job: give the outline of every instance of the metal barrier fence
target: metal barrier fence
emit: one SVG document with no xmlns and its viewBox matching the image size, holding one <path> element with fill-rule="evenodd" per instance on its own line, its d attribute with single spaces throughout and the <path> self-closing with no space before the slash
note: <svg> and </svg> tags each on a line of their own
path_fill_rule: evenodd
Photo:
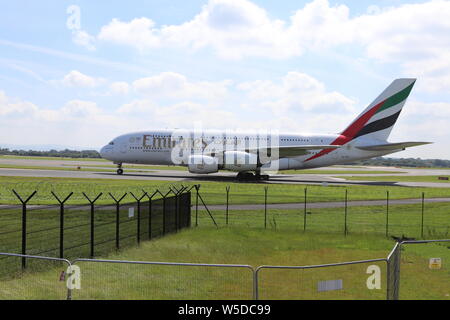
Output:
<svg viewBox="0 0 450 320">
<path fill-rule="evenodd" d="M 11 253 L 0 253 L 0 258 L 9 260 L 18 267 L 16 271 L 10 271 L 7 277 L 3 274 L 0 278 L 0 300 L 25 299 L 59 300 L 66 299 L 70 299 L 71 291 L 67 286 L 65 280 L 66 272 L 70 270 L 71 264 L 69 260 L 52 257 L 17 254 Z M 30 268 L 25 270 L 20 268 L 21 262 L 25 257 L 29 262 Z M 36 271 L 39 271 L 39 277 L 36 277 Z"/>
<path fill-rule="evenodd" d="M 450 240 L 446 239 L 436 240 L 404 241 L 392 250 L 397 257 L 392 260 L 395 272 L 395 279 L 393 299 L 413 299 L 413 293 L 419 288 L 432 288 L 432 290 L 427 290 L 421 299 L 439 300 L 443 299 L 450 300 L 450 271 L 449 267 L 450 259 Z"/>
<path fill-rule="evenodd" d="M 379 279 L 384 278 L 385 274 L 381 270 L 385 269 L 386 259 L 375 259 L 338 263 L 307 266 L 261 266 L 256 269 L 256 285 L 257 299 L 269 300 L 270 299 L 305 299 L 309 300 L 316 299 L 362 299 L 366 300 L 373 299 L 386 299 L 386 294 L 381 290 L 381 285 L 376 284 L 371 288 L 367 283 L 367 273 L 375 269 L 379 274 Z M 333 269 L 332 274 L 328 269 Z"/>
<path fill-rule="evenodd" d="M 71 261 L 59 258 L 5 253 L 0 253 L 0 256 L 16 260 L 16 264 L 20 266 L 20 259 L 26 258 L 35 264 L 35 268 L 20 271 L 0 280 L 0 299 L 15 299 L 19 296 L 24 299 L 192 299 L 267 299 L 385 299 L 392 300 L 418 298 L 410 295 L 420 286 L 432 288 L 423 298 L 438 299 L 449 299 L 450 274 L 446 265 L 450 259 L 450 239 L 444 240 L 406 241 L 397 243 L 386 258 L 307 266 L 261 266 L 254 268 L 248 265 L 134 261 L 120 260 L 78 259 Z M 416 247 L 422 245 L 434 245 L 433 249 L 426 248 L 430 261 L 410 253 L 405 254 L 405 247 Z M 78 287 L 74 286 L 71 271 L 64 272 L 63 266 L 73 271 L 78 266 Z M 439 257 L 441 265 L 435 268 L 430 267 Z M 401 295 L 401 287 L 405 287 L 406 294 Z M 40 276 L 36 278 L 37 270 Z"/>
<path fill-rule="evenodd" d="M 190 226 L 191 220 L 191 193 L 183 188 L 176 192 L 172 191 L 162 195 L 158 190 L 151 197 L 145 192 L 140 198 L 134 197 L 136 202 L 121 204 L 123 197 L 118 199 L 111 195 L 115 205 L 96 205 L 95 203 L 101 194 L 94 198 L 85 197 L 89 201 L 88 205 L 75 206 L 64 204 L 70 195 L 65 200 L 61 200 L 55 195 L 59 202 L 59 205 L 27 205 L 35 193 L 34 191 L 25 201 L 16 193 L 21 205 L 3 206 L 0 210 L 0 251 L 18 253 L 22 255 L 20 266 L 24 270 L 27 266 L 27 254 L 36 256 L 41 255 L 63 258 L 90 257 L 99 256 L 114 250 L 138 243 L 142 240 L 152 239 Z M 18 266 L 6 257 L 0 257 L 0 274 L 14 271 Z M 161 198 L 153 199 L 156 193 L 160 193 Z M 173 196 L 168 195 L 172 192 Z"/>
<path fill-rule="evenodd" d="M 236 300 L 240 299 L 249 300 L 255 298 L 253 279 L 254 270 L 250 265 L 189 263 L 113 260 L 77 259 L 71 264 L 79 266 L 82 271 L 82 290 L 77 290 L 73 295 L 73 299 L 150 299 L 154 300 L 167 299 L 174 300 L 193 299 Z"/>
</svg>

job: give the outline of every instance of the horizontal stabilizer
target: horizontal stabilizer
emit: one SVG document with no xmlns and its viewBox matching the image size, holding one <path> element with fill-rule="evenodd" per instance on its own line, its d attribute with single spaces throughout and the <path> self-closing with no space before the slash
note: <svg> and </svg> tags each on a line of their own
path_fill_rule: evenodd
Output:
<svg viewBox="0 0 450 320">
<path fill-rule="evenodd" d="M 382 151 L 401 150 L 410 147 L 411 147 L 428 144 L 433 143 L 431 142 L 402 142 L 398 143 L 392 143 L 375 145 L 363 146 L 354 146 L 357 148 L 366 151 Z"/>
</svg>

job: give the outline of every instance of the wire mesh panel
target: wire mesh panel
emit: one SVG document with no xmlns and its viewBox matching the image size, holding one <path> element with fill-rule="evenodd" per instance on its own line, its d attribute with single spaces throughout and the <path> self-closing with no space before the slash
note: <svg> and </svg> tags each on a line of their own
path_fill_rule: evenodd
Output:
<svg viewBox="0 0 450 320">
<path fill-rule="evenodd" d="M 347 229 L 348 233 L 365 233 L 385 235 L 389 231 L 387 228 L 388 218 L 387 207 L 382 205 L 383 206 L 349 206 L 347 209 L 348 212 L 347 217 Z"/>
<path fill-rule="evenodd" d="M 97 256 L 110 252 L 116 248 L 116 205 L 109 205 L 107 206 L 95 206 L 94 219 L 94 255 Z"/>
<path fill-rule="evenodd" d="M 420 216 L 421 226 L 420 231 L 423 235 L 423 237 L 429 239 L 450 238 L 450 205 L 449 201 L 444 203 L 424 203 L 423 209 L 419 210 L 416 210 Z"/>
<path fill-rule="evenodd" d="M 63 250 L 63 257 L 65 258 L 88 257 L 90 253 L 90 206 L 87 205 L 83 206 L 66 206 L 64 210 L 64 221 Z"/>
<path fill-rule="evenodd" d="M 140 224 L 139 228 L 140 238 L 142 240 L 148 240 L 150 236 L 149 229 L 150 231 L 151 221 L 149 217 L 149 214 L 151 210 L 151 201 L 145 201 L 140 203 L 140 215 L 141 213 L 140 220 Z"/>
<path fill-rule="evenodd" d="M 122 263 L 77 261 L 76 265 L 80 267 L 81 273 L 81 290 L 73 291 L 73 299 L 168 299 L 172 300 L 189 299 L 253 299 L 253 270 L 247 266 L 225 266 L 182 264 L 148 264 L 144 262 L 138 263 L 122 261 Z"/>
<path fill-rule="evenodd" d="M 178 219 L 177 215 L 178 205 L 177 196 L 172 196 L 174 197 L 167 197 L 165 200 L 165 211 L 164 226 L 165 234 L 175 232 L 177 229 Z"/>
<path fill-rule="evenodd" d="M 191 194 L 192 193 L 188 192 L 186 193 L 182 193 L 179 197 L 178 211 L 179 219 L 178 217 L 179 223 L 179 227 L 182 228 L 190 227 L 191 225 Z"/>
<path fill-rule="evenodd" d="M 150 220 L 151 218 L 151 238 L 160 237 L 164 234 L 164 212 L 165 208 L 164 207 L 165 203 L 164 199 L 160 199 L 152 200 L 151 213 Z"/>
<path fill-rule="evenodd" d="M 401 261 L 399 285 L 399 298 L 402 300 L 408 299 L 423 300 L 450 300 L 450 240 L 449 241 L 422 243 L 405 243 L 401 245 Z"/>
<path fill-rule="evenodd" d="M 389 234 L 395 236 L 400 237 L 404 236 L 417 238 L 421 237 L 421 215 L 420 204 L 413 204 L 409 205 L 395 205 L 390 206 L 389 221 Z"/>
<path fill-rule="evenodd" d="M 121 249 L 123 247 L 134 245 L 137 243 L 137 224 L 138 220 L 137 216 L 138 212 L 137 203 L 130 204 L 125 204 L 120 206 L 119 222 L 120 226 L 119 231 L 120 245 Z"/>
<path fill-rule="evenodd" d="M 22 225 L 22 206 L 16 205 L 14 206 L 5 206 L 0 209 L 0 252 L 21 253 Z M 14 257 L 4 256 L 0 256 L 0 278 L 15 272 L 21 268 L 21 260 Z"/>
<path fill-rule="evenodd" d="M 67 293 L 66 278 L 64 275 L 70 263 L 63 260 L 51 260 L 45 257 L 33 258 L 28 256 L 26 259 L 29 266 L 26 270 L 16 269 L 16 271 L 7 273 L 3 272 L 0 273 L 0 300 L 47 299 L 67 299 Z M 20 266 L 23 257 L 15 256 L 8 256 L 0 253 L 0 258 L 8 258 L 14 264 Z"/>
<path fill-rule="evenodd" d="M 60 225 L 60 205 L 50 205 L 48 206 L 39 206 L 27 208 L 27 211 L 26 254 L 37 255 L 44 255 L 57 257 L 59 253 Z"/>
<path fill-rule="evenodd" d="M 384 259 L 376 259 L 378 260 L 356 263 L 345 263 L 330 265 L 298 267 L 266 266 L 260 267 L 257 273 L 258 283 L 258 299 L 282 299 L 286 300 L 291 299 L 325 300 L 332 299 L 362 299 L 366 300 L 371 299 L 386 299 L 386 263 Z"/>
<path fill-rule="evenodd" d="M 13 205 L 9 206 L 5 206 L 0 209 L 0 251 L 5 252 L 20 253 L 21 248 L 22 226 L 22 206 L 18 205 Z"/>
</svg>

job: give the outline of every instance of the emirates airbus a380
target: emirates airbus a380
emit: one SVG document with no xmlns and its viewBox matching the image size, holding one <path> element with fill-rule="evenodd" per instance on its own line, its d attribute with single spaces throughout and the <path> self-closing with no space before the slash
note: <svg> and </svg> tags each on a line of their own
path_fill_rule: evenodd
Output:
<svg viewBox="0 0 450 320">
<path fill-rule="evenodd" d="M 205 174 L 213 173 L 223 170 L 238 172 L 237 179 L 269 179 L 268 175 L 260 172 L 279 170 L 314 168 L 346 163 L 385 155 L 404 150 L 408 147 L 423 145 L 431 142 L 399 142 L 393 143 L 386 141 L 411 91 L 416 79 L 396 79 L 346 128 L 340 134 L 329 134 L 307 135 L 299 133 L 249 132 L 228 132 L 217 130 L 154 130 L 124 134 L 114 139 L 100 151 L 102 157 L 112 161 L 118 166 L 117 174 L 123 174 L 122 163 L 160 165 L 186 165 L 190 173 Z"/>
</svg>

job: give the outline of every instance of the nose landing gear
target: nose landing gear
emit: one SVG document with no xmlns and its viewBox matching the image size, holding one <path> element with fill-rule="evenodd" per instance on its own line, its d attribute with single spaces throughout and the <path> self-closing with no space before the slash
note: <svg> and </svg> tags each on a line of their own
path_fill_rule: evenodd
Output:
<svg viewBox="0 0 450 320">
<path fill-rule="evenodd" d="M 118 166 L 117 173 L 118 175 L 122 175 L 123 174 L 122 163 L 119 163 Z"/>
</svg>

